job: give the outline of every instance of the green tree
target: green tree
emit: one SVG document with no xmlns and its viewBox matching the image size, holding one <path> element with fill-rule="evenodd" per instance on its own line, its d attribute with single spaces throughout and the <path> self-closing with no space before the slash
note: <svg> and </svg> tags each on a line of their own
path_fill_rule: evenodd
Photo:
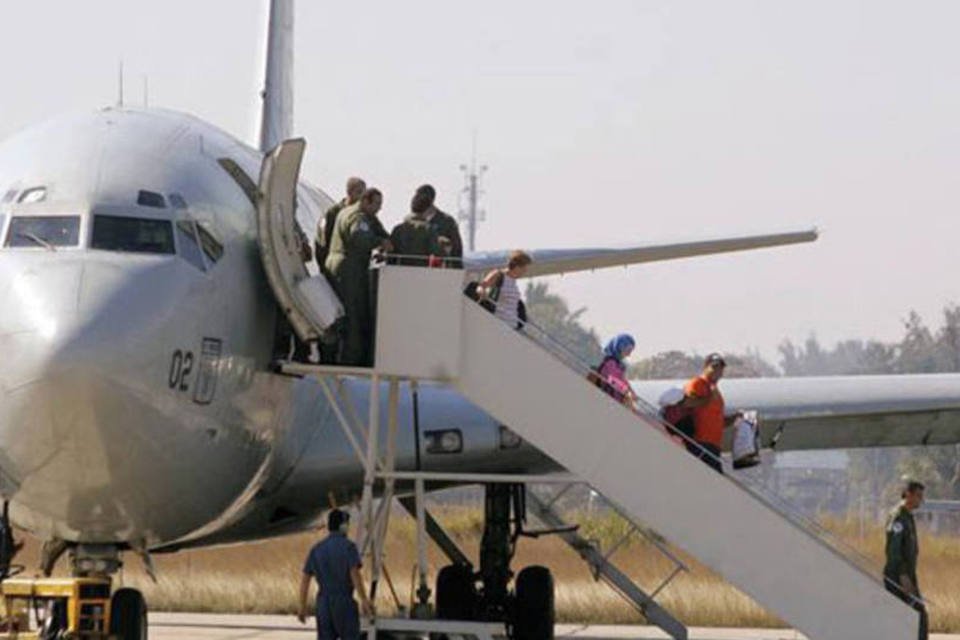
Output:
<svg viewBox="0 0 960 640">
<path fill-rule="evenodd" d="M 553 338 L 561 343 L 582 361 L 589 364 L 595 364 L 601 359 L 602 349 L 598 335 L 592 328 L 585 327 L 580 319 L 587 309 L 583 307 L 572 312 L 563 297 L 551 291 L 546 283 L 532 282 L 526 287 L 525 298 L 529 319 Z"/>
</svg>

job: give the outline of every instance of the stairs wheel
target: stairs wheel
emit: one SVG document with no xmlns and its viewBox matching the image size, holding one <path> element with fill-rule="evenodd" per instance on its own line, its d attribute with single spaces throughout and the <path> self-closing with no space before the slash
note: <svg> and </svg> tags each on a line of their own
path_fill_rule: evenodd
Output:
<svg viewBox="0 0 960 640">
<path fill-rule="evenodd" d="M 147 608 L 146 603 L 142 595 L 138 590 L 129 588 L 117 589 L 111 599 L 110 624 L 110 636 L 119 640 L 147 640 Z"/>
<path fill-rule="evenodd" d="M 513 630 L 512 637 L 516 640 L 554 640 L 555 610 L 554 581 L 550 569 L 541 566 L 533 566 L 522 569 L 515 580 L 515 606 L 512 624 Z"/>
<path fill-rule="evenodd" d="M 438 619 L 449 620 L 472 620 L 475 615 L 477 600 L 476 584 L 471 569 L 462 565 L 449 565 L 442 568 L 437 575 L 436 586 L 436 615 Z"/>
</svg>

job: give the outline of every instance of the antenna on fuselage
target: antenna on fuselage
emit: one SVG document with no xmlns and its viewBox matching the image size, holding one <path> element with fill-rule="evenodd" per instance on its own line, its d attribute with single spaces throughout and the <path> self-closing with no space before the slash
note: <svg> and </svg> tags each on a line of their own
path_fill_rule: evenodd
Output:
<svg viewBox="0 0 960 640">
<path fill-rule="evenodd" d="M 479 209 L 479 200 L 482 192 L 479 182 L 489 167 L 482 165 L 478 170 L 476 156 L 477 136 L 475 131 L 473 135 L 472 155 L 471 166 L 461 165 L 460 169 L 464 173 L 465 185 L 461 193 L 461 203 L 466 196 L 466 208 L 461 204 L 458 218 L 467 223 L 468 237 L 468 249 L 471 253 L 476 250 L 475 246 L 476 234 L 478 222 L 485 220 L 486 211 Z"/>
<path fill-rule="evenodd" d="M 121 59 L 118 66 L 118 94 L 117 107 L 122 108 L 124 104 L 124 79 L 123 60 Z"/>
</svg>

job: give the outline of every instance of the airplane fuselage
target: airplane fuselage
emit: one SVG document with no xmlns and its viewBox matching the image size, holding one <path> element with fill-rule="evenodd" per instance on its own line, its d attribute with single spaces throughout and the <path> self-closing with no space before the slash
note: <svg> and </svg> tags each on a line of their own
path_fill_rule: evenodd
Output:
<svg viewBox="0 0 960 640">
<path fill-rule="evenodd" d="M 0 371 L 0 493 L 11 501 L 13 521 L 41 538 L 167 548 L 261 537 L 306 528 L 331 501 L 344 503 L 359 495 L 362 469 L 318 383 L 270 373 L 278 311 L 260 264 L 254 204 L 219 161 L 229 158 L 256 183 L 262 154 L 196 118 L 168 111 L 109 109 L 58 119 L 15 136 L 0 147 L 0 228 L 4 242 L 0 255 L 0 351 L 7 361 Z M 502 451 L 500 425 L 448 389 L 428 386 L 421 391 L 421 429 L 457 428 L 465 441 L 462 453 L 427 459 L 430 468 L 546 469 L 554 466 L 530 446 Z M 309 234 L 331 199 L 303 183 L 298 191 L 298 219 Z M 405 389 L 401 403 L 401 467 L 413 465 L 410 394 Z M 363 379 L 332 380 L 362 417 L 369 386 Z M 47 224 L 60 232 L 53 246 L 33 231 Z"/>
</svg>

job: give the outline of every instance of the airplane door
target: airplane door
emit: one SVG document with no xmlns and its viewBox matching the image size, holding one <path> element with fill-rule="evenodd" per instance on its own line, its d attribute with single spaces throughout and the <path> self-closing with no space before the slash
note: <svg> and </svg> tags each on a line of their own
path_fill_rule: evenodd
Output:
<svg viewBox="0 0 960 640">
<path fill-rule="evenodd" d="M 279 305 L 289 320 L 298 337 L 305 341 L 318 339 L 323 331 L 343 314 L 343 308 L 334 291 L 323 275 L 311 277 L 301 259 L 300 244 L 295 224 L 296 191 L 305 144 L 304 139 L 292 139 L 283 142 L 266 155 L 262 163 L 259 186 L 260 194 L 257 210 L 260 253 L 269 284 Z"/>
</svg>

